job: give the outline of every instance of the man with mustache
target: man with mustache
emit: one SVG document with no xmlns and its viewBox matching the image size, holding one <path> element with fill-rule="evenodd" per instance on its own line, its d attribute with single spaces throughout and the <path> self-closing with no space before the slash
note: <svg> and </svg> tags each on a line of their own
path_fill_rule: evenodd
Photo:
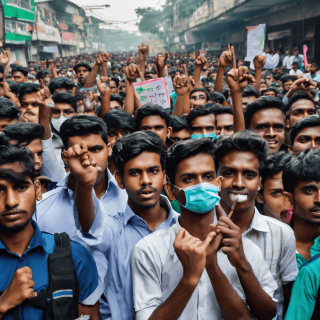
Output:
<svg viewBox="0 0 320 320">
<path fill-rule="evenodd" d="M 78 172 L 78 184 L 76 202 L 80 222 L 82 229 L 88 235 L 81 238 L 91 249 L 93 256 L 103 253 L 106 257 L 108 262 L 107 271 L 105 278 L 105 295 L 110 309 L 108 314 L 104 313 L 103 318 L 108 318 L 120 320 L 134 319 L 133 293 L 130 260 L 131 252 L 138 241 L 155 231 L 167 229 L 177 222 L 177 213 L 172 210 L 169 200 L 161 194 L 165 178 L 164 166 L 166 155 L 166 148 L 161 139 L 154 131 L 139 131 L 124 136 L 115 142 L 112 151 L 116 170 L 115 177 L 120 188 L 125 190 L 128 195 L 128 202 L 124 211 L 112 216 L 105 213 L 103 209 L 92 195 L 92 189 L 98 173 L 85 163 L 83 159 L 85 152 L 80 150 L 80 146 L 73 146 L 74 153 L 67 151 L 72 156 L 67 160 L 71 171 Z"/>
<path fill-rule="evenodd" d="M 295 255 L 295 238 L 291 228 L 287 225 L 273 218 L 261 215 L 255 207 L 255 200 L 258 192 L 261 188 L 261 171 L 267 156 L 270 154 L 267 142 L 256 133 L 250 130 L 237 132 L 233 135 L 217 140 L 217 146 L 215 151 L 216 165 L 218 175 L 223 177 L 220 194 L 221 200 L 221 207 L 228 215 L 233 205 L 235 195 L 241 195 L 241 201 L 237 202 L 233 214 L 231 218 L 232 222 L 240 228 L 242 236 L 250 240 L 259 247 L 266 262 L 274 278 L 278 285 L 278 289 L 275 291 L 274 298 L 278 300 L 277 305 L 278 310 L 276 319 L 283 319 L 283 315 L 289 302 L 292 285 L 298 273 Z M 214 224 L 218 222 L 216 216 Z"/>
<path fill-rule="evenodd" d="M 319 170 L 320 150 L 317 148 L 310 148 L 294 156 L 284 170 L 282 179 L 286 197 L 289 204 L 293 206 L 294 212 L 291 222 L 296 238 L 297 261 L 299 269 L 299 273 L 293 287 L 290 304 L 287 312 L 286 319 L 319 319 L 320 311 L 319 298 L 320 274 L 319 276 L 320 264 L 319 254 L 320 252 L 320 175 Z"/>
<path fill-rule="evenodd" d="M 41 232 L 38 225 L 32 218 L 36 208 L 36 200 L 41 199 L 41 185 L 39 180 L 34 181 L 34 163 L 32 154 L 27 148 L 1 145 L 0 150 L 0 277 L 0 320 L 17 319 L 15 312 L 19 315 L 18 319 L 33 320 L 43 318 L 44 310 L 40 309 L 38 305 L 32 304 L 31 298 L 36 298 L 41 291 L 51 287 L 53 292 L 48 300 L 58 304 L 66 300 L 69 305 L 71 297 L 76 304 L 75 309 L 76 316 L 84 314 L 90 315 L 90 319 L 101 320 L 98 301 L 103 291 L 103 287 L 98 281 L 98 274 L 94 260 L 84 247 L 72 241 L 70 245 L 75 274 L 78 286 L 73 286 L 74 290 L 65 290 L 63 298 L 50 279 L 52 275 L 49 269 L 50 256 L 56 253 L 55 235 Z M 70 316 L 70 305 L 65 309 L 62 304 L 60 311 L 67 311 Z M 67 262 L 68 255 L 64 255 L 62 262 Z M 58 314 L 53 314 L 51 318 L 56 318 Z M 68 281 L 65 288 L 70 288 Z M 64 272 L 68 272 L 65 268 Z"/>
</svg>

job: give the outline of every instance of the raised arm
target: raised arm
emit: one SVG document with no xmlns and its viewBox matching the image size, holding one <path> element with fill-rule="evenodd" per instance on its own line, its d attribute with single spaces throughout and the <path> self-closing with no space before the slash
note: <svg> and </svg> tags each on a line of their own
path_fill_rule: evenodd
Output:
<svg viewBox="0 0 320 320">
<path fill-rule="evenodd" d="M 97 81 L 97 87 L 101 97 L 101 118 L 108 112 L 110 111 L 110 106 L 111 90 L 109 86 L 107 85 L 105 86 L 101 83 L 105 83 L 105 84 L 109 81 L 108 77 L 105 77 L 101 76 Z"/>
<path fill-rule="evenodd" d="M 123 69 L 126 75 L 126 99 L 124 107 L 125 110 L 132 114 L 134 114 L 135 106 L 135 99 L 134 90 L 131 86 L 132 82 L 133 84 L 139 76 L 142 77 L 142 73 L 138 66 L 134 64 L 132 64 Z"/>
<path fill-rule="evenodd" d="M 214 91 L 220 92 L 221 94 L 223 87 L 223 77 L 227 66 L 229 66 L 232 61 L 233 57 L 233 52 L 230 47 L 230 45 L 228 45 L 228 50 L 223 52 L 220 57 L 219 62 L 216 79 L 214 87 Z"/>
<path fill-rule="evenodd" d="M 190 79 L 188 78 L 188 74 L 180 76 L 178 74 L 173 80 L 173 85 L 175 90 L 177 94 L 177 99 L 174 108 L 172 112 L 172 115 L 181 116 L 184 114 L 184 104 L 185 98 L 190 89 L 189 88 L 189 83 Z M 183 65 L 185 68 L 186 69 L 186 65 Z"/>
<path fill-rule="evenodd" d="M 101 64 L 102 66 L 103 59 L 102 54 L 99 54 L 99 55 L 93 68 L 90 74 L 83 87 L 84 88 L 89 88 L 93 86 L 95 84 L 97 75 L 99 71 Z"/>
<path fill-rule="evenodd" d="M 200 80 L 200 75 L 203 68 L 206 64 L 207 62 L 207 58 L 206 60 L 205 56 L 201 55 L 202 56 L 198 56 L 195 61 L 195 69 L 194 73 L 193 78 L 195 82 L 195 86 L 198 87 L 203 87 L 203 85 L 201 81 Z"/>
<path fill-rule="evenodd" d="M 5 70 L 9 62 L 10 58 L 10 49 L 9 47 L 5 49 L 3 49 L 3 51 L 0 55 L 0 62 L 3 66 Z"/>
<path fill-rule="evenodd" d="M 139 48 L 138 46 L 139 56 L 139 66 L 141 71 L 144 76 L 145 73 L 145 62 L 149 54 L 149 48 L 148 44 L 146 47 L 143 43 Z"/>
<path fill-rule="evenodd" d="M 167 51 L 164 56 L 160 55 L 157 55 L 155 58 L 156 63 L 157 65 L 158 73 L 158 77 L 164 77 L 164 71 L 166 64 L 167 58 L 169 57 L 169 53 Z"/>
<path fill-rule="evenodd" d="M 260 93 L 261 77 L 261 72 L 262 68 L 265 64 L 265 55 L 259 56 L 259 53 L 254 59 L 253 61 L 255 69 L 255 77 L 256 81 L 254 86 Z"/>
</svg>

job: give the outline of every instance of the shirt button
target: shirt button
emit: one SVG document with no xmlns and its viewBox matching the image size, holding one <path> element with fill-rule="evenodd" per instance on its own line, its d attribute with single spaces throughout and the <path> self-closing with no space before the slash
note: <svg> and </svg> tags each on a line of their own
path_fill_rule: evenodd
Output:
<svg viewBox="0 0 320 320">
<path fill-rule="evenodd" d="M 205 301 L 201 301 L 200 304 L 201 307 L 204 307 L 205 305 Z"/>
<path fill-rule="evenodd" d="M 200 288 L 201 287 L 203 286 L 203 282 L 201 280 L 199 283 Z"/>
</svg>

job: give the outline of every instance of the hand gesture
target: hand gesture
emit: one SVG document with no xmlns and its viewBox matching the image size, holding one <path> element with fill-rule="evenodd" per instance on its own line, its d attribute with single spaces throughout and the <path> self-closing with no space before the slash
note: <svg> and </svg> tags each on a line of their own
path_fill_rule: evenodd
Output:
<svg viewBox="0 0 320 320">
<path fill-rule="evenodd" d="M 216 232 L 210 232 L 207 237 L 203 242 L 196 238 L 192 236 L 183 228 L 181 228 L 178 233 L 175 240 L 173 245 L 177 255 L 183 267 L 184 276 L 185 276 L 190 280 L 193 285 L 197 285 L 200 279 L 205 267 L 206 263 L 206 250 L 212 240 L 216 236 Z"/>
<path fill-rule="evenodd" d="M 4 49 L 2 53 L 0 55 L 0 62 L 5 68 L 8 63 L 9 63 L 10 55 L 10 48 L 6 48 L 8 49 Z"/>
<path fill-rule="evenodd" d="M 37 93 L 36 102 L 39 107 L 44 107 L 48 105 L 50 103 L 54 103 L 52 99 L 51 100 L 51 95 L 49 89 L 46 87 L 42 88 L 39 88 L 39 89 Z M 41 80 L 42 82 L 42 79 Z"/>
<path fill-rule="evenodd" d="M 255 56 L 253 60 L 254 65 L 255 69 L 262 69 L 262 68 L 265 64 L 266 57 L 265 55 L 259 56 L 259 54 Z"/>
<path fill-rule="evenodd" d="M 177 75 L 173 80 L 173 85 L 177 95 L 185 95 L 190 89 L 190 78 L 189 80 L 187 69 L 185 64 L 183 64 L 184 75 Z"/>
<path fill-rule="evenodd" d="M 224 245 L 221 250 L 225 254 L 226 254 L 232 266 L 238 269 L 244 268 L 247 263 L 248 263 L 245 255 L 243 247 L 241 231 L 239 227 L 234 224 L 228 217 L 222 217 L 218 220 L 220 221 L 229 227 L 220 226 L 216 228 L 216 232 L 220 232 L 223 236 L 222 244 Z"/>
<path fill-rule="evenodd" d="M 137 78 L 142 76 L 141 72 L 138 66 L 134 64 L 131 64 L 123 69 L 125 73 L 127 79 L 131 82 L 136 81 Z"/>
<path fill-rule="evenodd" d="M 8 288 L 6 289 L 1 297 L 1 301 L 6 307 L 7 311 L 23 303 L 26 299 L 30 299 L 36 297 L 37 293 L 33 290 L 34 282 L 32 279 L 33 274 L 31 269 L 27 266 L 16 270 L 16 271 Z"/>
<path fill-rule="evenodd" d="M 195 59 L 195 62 L 196 66 L 201 66 L 201 69 L 204 69 L 202 68 L 206 65 L 207 61 L 208 60 L 204 57 L 206 56 L 201 55 L 199 56 Z"/>
<path fill-rule="evenodd" d="M 142 45 L 138 47 L 139 55 L 139 60 L 145 61 L 147 58 L 149 54 L 149 48 L 148 44 L 146 47 L 143 43 Z"/>
<path fill-rule="evenodd" d="M 89 99 L 91 103 L 93 100 L 97 100 L 98 98 L 98 94 L 96 93 L 92 93 L 90 90 L 89 93 Z"/>
<path fill-rule="evenodd" d="M 294 93 L 298 91 L 304 91 L 309 93 L 309 95 L 311 95 L 310 88 L 310 86 L 317 86 L 317 82 L 315 82 L 308 78 L 303 78 L 296 80 L 292 85 L 288 93 L 288 98 L 291 98 Z"/>
<path fill-rule="evenodd" d="M 102 65 L 106 65 L 108 63 L 109 59 L 109 53 L 104 52 L 100 54 L 100 57 L 102 61 Z"/>
<path fill-rule="evenodd" d="M 160 55 L 157 55 L 155 58 L 156 63 L 158 68 L 163 68 L 166 64 L 166 62 L 169 56 L 169 54 L 167 51 L 164 56 Z"/>
<path fill-rule="evenodd" d="M 47 59 L 46 61 L 46 65 L 49 70 L 52 70 L 52 68 L 54 65 L 54 61 L 50 59 Z"/>
<path fill-rule="evenodd" d="M 253 82 L 255 81 L 253 75 L 249 74 L 248 73 L 248 68 L 243 66 L 236 69 L 231 69 L 227 74 L 227 82 L 228 86 L 230 89 L 231 93 L 242 93 L 243 89 L 248 86 L 248 81 Z"/>
<path fill-rule="evenodd" d="M 101 97 L 105 97 L 110 96 L 111 98 L 111 90 L 109 86 L 107 85 L 105 86 L 101 83 L 105 83 L 108 84 L 112 78 L 108 77 L 101 76 L 96 82 L 98 90 L 100 93 Z"/>
<path fill-rule="evenodd" d="M 63 152 L 63 158 L 66 162 L 74 178 L 76 179 L 77 183 L 81 183 L 81 185 L 89 186 L 93 187 L 96 182 L 98 171 L 103 171 L 99 166 L 98 168 L 96 161 L 88 150 L 86 142 L 82 141 L 80 145 L 75 145 L 69 148 L 68 150 Z"/>
<path fill-rule="evenodd" d="M 225 68 L 230 65 L 233 60 L 234 56 L 234 50 L 233 45 L 231 48 L 229 44 L 228 47 L 228 49 L 221 54 L 219 61 L 219 66 Z"/>
</svg>

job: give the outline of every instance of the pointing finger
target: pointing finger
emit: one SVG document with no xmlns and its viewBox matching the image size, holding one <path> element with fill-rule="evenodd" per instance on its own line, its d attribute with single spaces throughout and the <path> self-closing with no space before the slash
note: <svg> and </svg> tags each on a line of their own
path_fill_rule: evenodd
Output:
<svg viewBox="0 0 320 320">
<path fill-rule="evenodd" d="M 234 53 L 234 48 L 232 45 L 231 49 L 232 53 L 232 68 L 235 69 L 237 68 L 236 62 L 235 51 Z"/>
</svg>

